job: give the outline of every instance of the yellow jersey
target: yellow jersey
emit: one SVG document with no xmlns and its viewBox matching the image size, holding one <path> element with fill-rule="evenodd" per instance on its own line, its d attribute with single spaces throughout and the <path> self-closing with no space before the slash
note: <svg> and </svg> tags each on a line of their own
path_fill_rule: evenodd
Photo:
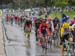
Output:
<svg viewBox="0 0 75 56">
<path fill-rule="evenodd" d="M 65 31 L 63 27 L 61 27 L 60 32 L 61 39 L 63 36 Z M 69 30 L 72 31 L 74 30 L 71 25 L 70 27 L 69 25 Z"/>
</svg>

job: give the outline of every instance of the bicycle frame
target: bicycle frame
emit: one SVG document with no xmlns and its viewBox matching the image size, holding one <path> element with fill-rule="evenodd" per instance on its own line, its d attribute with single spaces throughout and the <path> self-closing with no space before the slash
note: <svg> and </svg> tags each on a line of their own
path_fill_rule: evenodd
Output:
<svg viewBox="0 0 75 56">
<path fill-rule="evenodd" d="M 30 33 L 32 32 L 26 32 L 25 34 L 27 41 L 27 45 L 30 49 Z"/>
<path fill-rule="evenodd" d="M 66 40 L 65 40 L 65 43 L 64 43 L 66 47 L 66 54 L 67 56 L 71 56 L 74 55 L 73 50 L 73 44 L 75 43 L 71 42 L 70 42 Z"/>
<path fill-rule="evenodd" d="M 28 39 L 30 39 L 30 33 L 32 32 L 26 32 L 25 34 Z"/>
<path fill-rule="evenodd" d="M 47 53 L 47 49 L 48 39 L 45 37 L 49 37 L 46 35 L 45 36 L 44 35 L 42 39 L 41 37 L 42 43 L 42 47 L 44 51 L 45 49 L 45 53 Z"/>
</svg>

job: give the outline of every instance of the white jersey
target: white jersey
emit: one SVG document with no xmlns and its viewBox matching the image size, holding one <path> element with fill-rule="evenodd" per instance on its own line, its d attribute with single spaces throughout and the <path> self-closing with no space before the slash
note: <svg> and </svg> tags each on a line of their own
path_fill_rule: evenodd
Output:
<svg viewBox="0 0 75 56">
<path fill-rule="evenodd" d="M 54 28 L 53 21 L 50 21 L 50 24 L 49 21 L 45 22 L 50 25 L 51 23 L 51 28 L 52 32 L 54 32 Z"/>
</svg>

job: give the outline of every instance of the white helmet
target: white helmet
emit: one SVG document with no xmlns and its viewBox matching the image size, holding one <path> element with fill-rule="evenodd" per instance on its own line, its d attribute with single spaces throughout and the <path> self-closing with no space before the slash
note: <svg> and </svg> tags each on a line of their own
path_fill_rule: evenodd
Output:
<svg viewBox="0 0 75 56">
<path fill-rule="evenodd" d="M 74 25 L 73 23 L 72 28 L 75 28 L 75 24 Z"/>
</svg>

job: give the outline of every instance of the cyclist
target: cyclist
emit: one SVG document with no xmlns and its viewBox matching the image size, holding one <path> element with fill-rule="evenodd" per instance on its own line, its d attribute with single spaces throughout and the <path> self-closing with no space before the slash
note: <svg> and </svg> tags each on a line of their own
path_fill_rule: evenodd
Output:
<svg viewBox="0 0 75 56">
<path fill-rule="evenodd" d="M 60 27 L 60 22 L 58 18 L 56 16 L 53 21 L 54 29 L 54 37 L 57 38 L 58 38 L 58 34 Z M 57 35 L 57 36 L 56 37 L 56 35 Z"/>
<path fill-rule="evenodd" d="M 61 23 L 64 24 L 62 23 L 66 22 L 66 16 L 67 15 L 63 14 L 62 15 Z"/>
<path fill-rule="evenodd" d="M 11 25 L 13 25 L 14 16 L 15 15 L 11 14 Z"/>
<path fill-rule="evenodd" d="M 55 28 L 58 26 L 56 25 L 61 23 L 60 22 L 58 18 L 56 16 L 53 21 L 54 25 L 54 29 Z"/>
<path fill-rule="evenodd" d="M 41 22 L 41 20 L 40 19 L 36 19 L 35 24 L 35 31 L 36 41 L 38 41 L 39 40 L 38 35 L 38 29 Z"/>
<path fill-rule="evenodd" d="M 54 40 L 53 36 L 54 30 L 54 26 L 53 21 L 50 16 L 47 21 L 49 29 L 50 35 L 48 41 L 48 45 L 51 49 L 52 44 Z"/>
<path fill-rule="evenodd" d="M 16 15 L 14 16 L 15 22 L 15 24 L 17 24 L 17 20 L 18 16 Z"/>
<path fill-rule="evenodd" d="M 9 22 L 11 21 L 11 17 L 10 14 L 7 14 L 6 17 L 6 21 Z"/>
<path fill-rule="evenodd" d="M 41 39 L 40 37 L 40 41 L 42 48 L 47 48 L 48 39 L 48 35 L 50 35 L 48 24 L 47 24 L 45 19 L 42 19 L 42 21 L 39 27 L 39 32 Z M 47 40 L 45 41 L 46 45 L 44 45 L 43 40 Z"/>
<path fill-rule="evenodd" d="M 21 24 L 21 28 L 23 24 L 23 23 L 25 20 L 25 18 L 23 14 L 21 17 L 21 22 L 20 20 Z"/>
<path fill-rule="evenodd" d="M 54 31 L 54 27 L 53 20 L 52 19 L 48 19 L 47 23 L 48 23 L 49 30 L 52 34 Z"/>
<path fill-rule="evenodd" d="M 72 30 L 73 38 L 73 43 L 74 41 L 73 47 L 74 49 L 72 50 L 75 50 L 75 24 L 72 25 L 73 31 Z M 74 52 L 75 54 L 75 51 Z"/>
<path fill-rule="evenodd" d="M 9 20 L 9 15 L 7 13 L 6 18 L 6 22 L 10 21 Z"/>
<path fill-rule="evenodd" d="M 74 18 L 70 23 L 71 27 L 75 22 L 75 16 Z"/>
<path fill-rule="evenodd" d="M 69 25 L 68 23 L 64 23 L 62 26 L 60 31 L 61 33 L 60 32 L 61 38 L 60 37 L 61 41 L 62 49 L 61 47 L 62 51 L 62 53 L 63 55 L 66 47 L 64 44 L 66 39 L 67 40 L 69 41 L 70 37 L 69 39 L 70 35 L 69 37 L 70 30 Z"/>
<path fill-rule="evenodd" d="M 75 43 L 75 24 L 73 24 L 72 26 L 73 30 L 72 32 L 74 39 L 73 40 Z"/>
<path fill-rule="evenodd" d="M 53 37 L 54 41 L 54 45 L 57 46 L 58 46 L 59 42 L 59 35 L 60 23 L 59 19 L 56 17 L 53 19 L 54 30 Z"/>
<path fill-rule="evenodd" d="M 32 27 L 32 23 L 31 19 L 27 17 L 26 20 L 26 21 L 24 25 L 24 30 L 26 34 L 27 35 L 29 36 L 27 36 L 28 38 L 29 39 L 30 39 L 30 35 Z"/>
<path fill-rule="evenodd" d="M 70 21 L 70 20 L 69 16 L 67 16 L 63 14 L 62 16 L 61 25 L 62 26 L 65 22 L 69 23 Z"/>
</svg>

